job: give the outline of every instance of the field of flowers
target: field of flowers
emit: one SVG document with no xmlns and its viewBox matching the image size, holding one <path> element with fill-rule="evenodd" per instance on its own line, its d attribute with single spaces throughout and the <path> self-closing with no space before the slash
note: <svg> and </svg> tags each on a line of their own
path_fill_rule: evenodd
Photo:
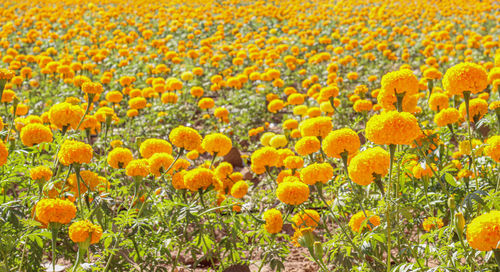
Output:
<svg viewBox="0 0 500 272">
<path fill-rule="evenodd" d="M 496 0 L 285 0 L 265 1 L 233 0 L 103 1 L 49 0 L 0 0 L 0 173 L 0 271 L 228 271 L 499 271 L 500 259 L 500 5 Z"/>
</svg>

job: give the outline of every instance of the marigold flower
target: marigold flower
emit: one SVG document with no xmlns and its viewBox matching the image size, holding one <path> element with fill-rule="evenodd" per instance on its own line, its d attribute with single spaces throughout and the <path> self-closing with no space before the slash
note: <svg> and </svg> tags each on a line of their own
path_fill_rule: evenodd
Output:
<svg viewBox="0 0 500 272">
<path fill-rule="evenodd" d="M 76 127 L 82 118 L 84 114 L 83 109 L 79 106 L 75 105 L 65 102 L 54 105 L 50 108 L 49 113 L 49 119 L 51 123 L 61 129 L 64 127 L 70 127 L 76 130 Z"/>
<path fill-rule="evenodd" d="M 76 215 L 76 208 L 72 201 L 67 200 L 57 199 L 41 199 L 36 205 L 36 215 L 40 222 L 46 224 L 53 223 L 68 224 Z"/>
<path fill-rule="evenodd" d="M 303 167 L 304 163 L 304 161 L 302 157 L 298 156 L 288 156 L 283 162 L 284 166 L 289 169 L 297 169 Z"/>
<path fill-rule="evenodd" d="M 174 161 L 174 159 L 170 154 L 166 153 L 154 153 L 149 159 L 149 164 L 150 172 L 156 177 L 158 177 L 171 166 Z M 169 169 L 169 173 L 170 175 L 173 171 L 173 167 L 171 167 L 170 171 Z"/>
<path fill-rule="evenodd" d="M 449 108 L 442 110 L 434 116 L 434 122 L 438 125 L 436 126 L 442 127 L 458 122 L 460 115 L 459 111 L 457 109 L 453 108 Z"/>
<path fill-rule="evenodd" d="M 306 119 L 299 124 L 299 129 L 301 133 L 302 136 L 313 136 L 320 137 L 324 139 L 332 129 L 333 127 L 332 123 L 332 119 L 329 117 L 316 117 L 314 118 Z"/>
<path fill-rule="evenodd" d="M 353 108 L 356 112 L 368 112 L 368 111 L 372 110 L 373 104 L 370 100 L 365 99 L 361 99 L 359 100 L 358 100 L 354 103 Z"/>
<path fill-rule="evenodd" d="M 0 166 L 2 166 L 7 162 L 7 158 L 9 154 L 7 146 L 4 143 L 0 138 Z"/>
<path fill-rule="evenodd" d="M 49 167 L 45 166 L 36 166 L 38 167 L 31 168 L 30 171 L 30 175 L 31 179 L 38 181 L 49 181 L 52 177 L 53 174 L 51 169 Z"/>
<path fill-rule="evenodd" d="M 497 162 L 500 162 L 500 136 L 498 135 L 494 135 L 496 136 L 493 136 L 486 141 L 487 146 L 485 147 L 484 152 L 485 155 L 488 156 Z"/>
<path fill-rule="evenodd" d="M 179 190 L 183 189 L 187 189 L 187 188 L 184 182 L 184 175 L 188 172 L 185 170 L 181 170 L 183 171 L 176 172 L 172 177 L 172 184 L 175 189 Z"/>
<path fill-rule="evenodd" d="M 130 99 L 128 103 L 130 108 L 133 109 L 139 110 L 145 108 L 147 105 L 147 100 L 143 97 L 136 97 L 134 98 Z"/>
<path fill-rule="evenodd" d="M 213 108 L 215 104 L 214 100 L 211 98 L 205 98 L 207 97 L 200 99 L 199 103 L 198 101 L 198 106 L 200 109 L 204 109 L 207 110 Z"/>
<path fill-rule="evenodd" d="M 44 125 L 36 123 L 31 123 L 33 124 L 29 124 L 22 128 L 21 132 L 20 137 L 24 145 L 31 147 L 31 146 L 46 142 L 52 142 L 53 138 L 52 132 L 49 128 Z"/>
<path fill-rule="evenodd" d="M 83 243 L 88 242 L 92 244 L 98 243 L 102 235 L 103 231 L 101 227 L 97 225 L 92 224 L 89 220 L 84 220 L 82 221 L 77 221 L 70 225 L 69 230 L 69 236 L 72 241 L 76 243 Z"/>
<path fill-rule="evenodd" d="M 443 227 L 444 223 L 443 223 L 442 219 L 435 217 L 429 217 L 425 219 L 423 223 L 423 227 L 425 231 L 429 232 L 434 229 L 438 229 L 442 227 Z"/>
<path fill-rule="evenodd" d="M 170 140 L 173 145 L 186 150 L 190 150 L 197 149 L 201 145 L 202 139 L 199 133 L 195 129 L 183 126 L 178 126 L 171 131 L 169 135 Z"/>
<path fill-rule="evenodd" d="M 390 157 L 387 151 L 380 147 L 376 147 L 372 148 L 369 148 L 359 153 L 351 159 L 348 168 L 349 176 L 354 183 L 365 186 L 370 184 L 374 181 L 376 176 L 380 178 L 387 175 L 390 163 Z"/>
<path fill-rule="evenodd" d="M 488 251 L 499 248 L 500 234 L 500 211 L 493 210 L 475 218 L 467 225 L 467 230 L 466 235 L 469 245 L 473 248 L 477 250 L 484 251 Z"/>
<path fill-rule="evenodd" d="M 348 153 L 345 155 L 352 155 L 358 152 L 360 145 L 360 141 L 359 137 L 356 132 L 351 129 L 347 128 L 336 130 L 329 133 L 324 139 L 322 144 L 322 148 L 325 153 L 328 157 L 341 158 L 343 153 Z"/>
<path fill-rule="evenodd" d="M 186 188 L 194 192 L 198 191 L 200 189 L 207 189 L 210 185 L 214 185 L 216 187 L 216 183 L 220 182 L 216 177 L 213 171 L 209 169 L 203 168 L 196 168 L 186 172 L 184 176 L 184 183 Z"/>
<path fill-rule="evenodd" d="M 283 101 L 279 99 L 274 99 L 269 103 L 267 108 L 269 112 L 274 113 L 275 113 L 284 108 L 285 104 L 284 101 Z"/>
<path fill-rule="evenodd" d="M 313 163 L 304 168 L 300 170 L 300 177 L 301 181 L 309 185 L 313 185 L 319 182 L 324 184 L 333 178 L 334 171 L 332 166 L 328 163 Z"/>
<path fill-rule="evenodd" d="M 409 144 L 420 135 L 420 129 L 416 118 L 412 114 L 405 112 L 389 111 L 374 116 L 369 119 L 366 125 L 366 136 L 368 139 L 376 144 L 383 145 L 400 144 L 405 145 Z"/>
<path fill-rule="evenodd" d="M 241 180 L 237 182 L 231 187 L 231 195 L 236 198 L 240 199 L 244 197 L 247 194 L 249 186 L 247 182 L 243 180 Z"/>
<path fill-rule="evenodd" d="M 150 172 L 149 167 L 149 161 L 146 159 L 136 159 L 129 162 L 126 167 L 126 174 L 127 176 L 136 177 L 144 177 L 148 176 Z"/>
<path fill-rule="evenodd" d="M 390 72 L 386 74 L 382 77 L 381 84 L 383 90 L 392 94 L 399 94 L 403 93 L 407 96 L 416 94 L 419 89 L 419 84 L 418 80 L 411 70 L 405 69 L 396 71 Z"/>
<path fill-rule="evenodd" d="M 449 99 L 447 95 L 443 93 L 432 93 L 429 99 L 429 106 L 431 110 L 439 112 L 440 111 L 444 109 L 448 108 L 449 104 Z"/>
<path fill-rule="evenodd" d="M 264 227 L 267 232 L 271 234 L 279 233 L 282 229 L 283 223 L 282 214 L 279 210 L 275 209 L 268 209 L 270 210 L 266 210 L 263 214 L 263 219 L 265 220 L 265 224 Z"/>
<path fill-rule="evenodd" d="M 94 190 L 96 186 L 100 183 L 99 177 L 96 173 L 86 170 L 84 170 L 80 172 L 80 175 L 82 179 L 78 181 L 76 174 L 72 174 L 69 176 L 67 181 L 69 185 L 69 189 L 72 193 L 73 191 L 74 196 L 78 197 L 88 191 L 88 187 L 90 190 Z M 77 187 L 80 186 L 80 188 Z"/>
<path fill-rule="evenodd" d="M 89 94 L 99 94 L 103 92 L 103 87 L 100 83 L 88 82 L 84 82 L 81 86 L 83 92 Z"/>
<path fill-rule="evenodd" d="M 365 221 L 367 219 L 363 211 L 360 211 L 352 216 L 350 220 L 348 225 L 352 230 L 354 232 L 360 232 L 364 230 L 366 228 L 370 230 L 372 230 L 372 226 L 370 225 L 373 225 L 373 227 L 380 225 L 380 217 L 376 215 L 372 215 L 374 214 L 369 211 L 366 211 L 366 215 L 368 216 L 369 224 L 368 221 L 364 227 L 362 227 L 362 225 Z"/>
<path fill-rule="evenodd" d="M 77 164 L 90 163 L 93 156 L 93 150 L 91 146 L 82 142 L 71 140 L 65 140 L 62 144 L 58 154 L 58 158 L 61 163 L 66 166 L 75 163 Z"/>
<path fill-rule="evenodd" d="M 112 168 L 116 169 L 125 168 L 129 163 L 129 162 L 133 160 L 133 156 L 131 151 L 129 149 L 120 147 L 115 147 L 112 151 L 108 153 L 107 160 L 108 163 Z"/>
<path fill-rule="evenodd" d="M 264 172 L 266 166 L 271 167 L 277 166 L 278 164 L 279 154 L 277 150 L 275 148 L 271 147 L 263 147 L 253 152 L 251 156 L 251 160 L 252 170 L 258 174 L 260 174 Z"/>
<path fill-rule="evenodd" d="M 474 98 L 476 99 L 471 99 L 469 102 L 469 110 L 470 122 L 476 122 L 483 118 L 486 114 L 488 111 L 488 104 L 485 100 L 478 98 Z M 462 119 L 466 120 L 466 115 L 467 117 L 465 102 L 461 103 L 461 104 L 459 108 L 460 115 Z"/>
<path fill-rule="evenodd" d="M 150 138 L 141 143 L 139 150 L 142 157 L 146 158 L 150 158 L 153 154 L 158 153 L 165 153 L 172 154 L 172 148 L 171 144 L 166 141 L 167 140 Z"/>
<path fill-rule="evenodd" d="M 321 147 L 320 141 L 314 136 L 305 136 L 297 141 L 295 145 L 295 151 L 300 155 L 305 156 L 309 155 L 318 151 Z"/>
<path fill-rule="evenodd" d="M 309 192 L 310 194 L 309 188 L 306 184 L 302 182 L 295 176 L 285 177 L 284 181 L 279 184 L 276 192 L 278 199 L 284 203 L 290 205 L 298 205 L 304 203 L 309 197 Z"/>
<path fill-rule="evenodd" d="M 211 133 L 213 134 L 206 135 L 203 139 L 201 146 L 202 148 L 212 155 L 218 156 L 222 157 L 228 154 L 232 147 L 232 143 L 230 138 L 225 135 L 221 133 Z"/>
<path fill-rule="evenodd" d="M 443 77 L 442 82 L 444 89 L 448 92 L 453 95 L 461 95 L 465 92 L 468 91 L 472 93 L 478 93 L 482 91 L 486 88 L 488 83 L 487 78 L 488 76 L 485 69 L 480 65 L 474 63 L 465 62 L 456 65 L 448 69 Z"/>
<path fill-rule="evenodd" d="M 317 211 L 309 209 L 306 209 L 302 211 L 293 216 L 292 220 L 294 229 L 299 229 L 307 227 L 309 227 L 313 229 L 318 226 L 318 225 L 320 221 L 320 216 Z"/>
<path fill-rule="evenodd" d="M 283 135 L 279 134 L 272 137 L 269 142 L 269 145 L 275 148 L 280 148 L 285 147 L 288 143 L 288 141 L 285 135 Z"/>
<path fill-rule="evenodd" d="M 107 101 L 113 103 L 120 103 L 122 101 L 123 97 L 122 93 L 118 91 L 111 91 L 107 93 L 105 98 L 106 98 Z"/>
</svg>

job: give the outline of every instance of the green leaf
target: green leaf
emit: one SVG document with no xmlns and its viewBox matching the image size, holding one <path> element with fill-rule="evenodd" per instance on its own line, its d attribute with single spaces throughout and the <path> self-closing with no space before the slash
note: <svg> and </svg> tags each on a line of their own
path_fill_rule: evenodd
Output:
<svg viewBox="0 0 500 272">
<path fill-rule="evenodd" d="M 450 174 L 446 172 L 445 174 L 441 176 L 442 181 L 444 179 L 447 183 L 451 185 L 451 186 L 458 187 L 459 185 L 456 181 L 454 177 Z"/>
</svg>

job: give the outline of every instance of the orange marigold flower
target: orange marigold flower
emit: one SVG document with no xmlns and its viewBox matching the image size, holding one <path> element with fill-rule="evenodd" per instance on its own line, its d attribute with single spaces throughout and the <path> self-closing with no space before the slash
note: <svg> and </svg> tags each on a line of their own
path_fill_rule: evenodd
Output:
<svg viewBox="0 0 500 272">
<path fill-rule="evenodd" d="M 76 130 L 76 127 L 82 118 L 84 114 L 83 110 L 80 106 L 72 104 L 65 102 L 54 105 L 50 108 L 49 113 L 49 119 L 51 123 L 61 129 L 65 127 L 70 127 Z"/>
<path fill-rule="evenodd" d="M 97 225 L 92 224 L 89 220 L 84 220 L 82 221 L 77 221 L 70 225 L 69 230 L 69 236 L 72 241 L 76 243 L 86 243 L 93 244 L 98 243 L 102 235 L 103 231 L 101 227 Z"/>
<path fill-rule="evenodd" d="M 46 224 L 53 223 L 68 224 L 76 215 L 76 208 L 72 201 L 67 200 L 57 199 L 41 199 L 36 205 L 36 215 L 40 222 Z"/>
<path fill-rule="evenodd" d="M 172 154 L 172 148 L 171 144 L 166 141 L 167 140 L 150 138 L 141 143 L 139 150 L 142 157 L 146 158 L 150 158 L 153 154 L 158 153 L 165 153 Z"/>
<path fill-rule="evenodd" d="M 316 117 L 314 118 L 306 119 L 300 123 L 299 128 L 302 136 L 313 136 L 320 137 L 324 139 L 332 129 L 333 127 L 332 123 L 332 119 L 329 117 Z"/>
<path fill-rule="evenodd" d="M 81 86 L 83 92 L 89 94 L 99 94 L 103 92 L 103 87 L 100 83 L 88 82 L 84 82 Z"/>
<path fill-rule="evenodd" d="M 499 248 L 500 234 L 500 211 L 493 210 L 475 218 L 467 225 L 467 230 L 466 235 L 469 245 L 473 248 L 477 250 L 484 251 L 488 251 Z"/>
<path fill-rule="evenodd" d="M 198 191 L 200 189 L 207 189 L 210 185 L 214 185 L 216 187 L 216 183 L 221 183 L 216 177 L 213 171 L 209 169 L 203 168 L 196 168 L 186 172 L 184 176 L 184 183 L 186 188 L 194 192 Z"/>
<path fill-rule="evenodd" d="M 448 69 L 443 77 L 442 82 L 444 89 L 448 92 L 453 95 L 461 95 L 465 92 L 468 91 L 472 93 L 478 93 L 482 91 L 486 88 L 488 83 L 487 78 L 488 76 L 485 69 L 480 65 L 474 63 L 465 62 L 456 65 Z"/>
<path fill-rule="evenodd" d="M 267 232 L 271 234 L 279 233 L 282 229 L 283 223 L 282 214 L 279 210 L 275 209 L 268 209 L 270 210 L 266 210 L 263 214 L 263 219 L 265 220 L 265 224 L 264 227 Z"/>
<path fill-rule="evenodd" d="M 300 177 L 301 181 L 309 185 L 313 185 L 319 182 L 324 184 L 333 178 L 334 171 L 332 166 L 328 163 L 313 163 L 304 168 L 300 170 Z"/>
<path fill-rule="evenodd" d="M 390 157 L 388 152 L 380 147 L 376 147 L 372 148 L 369 148 L 359 153 L 351 159 L 348 168 L 349 176 L 355 184 L 364 185 L 369 185 L 374 181 L 376 177 L 381 178 L 387 175 L 389 167 L 390 161 Z"/>
<path fill-rule="evenodd" d="M 406 97 L 407 96 L 416 94 L 419 90 L 419 84 L 418 80 L 411 70 L 405 69 L 401 69 L 401 70 L 390 72 L 386 74 L 382 77 L 381 84 L 383 90 L 391 94 L 400 94 L 404 93 Z"/>
<path fill-rule="evenodd" d="M 214 156 L 220 156 L 220 157 L 224 156 L 228 154 L 232 147 L 232 143 L 230 138 L 225 135 L 221 133 L 211 133 L 213 134 L 206 135 L 203 139 L 201 146 L 205 150 L 209 153 Z"/>
<path fill-rule="evenodd" d="M 129 149 L 120 147 L 115 147 L 112 151 L 108 153 L 107 160 L 108 163 L 112 168 L 116 169 L 125 168 L 129 163 L 129 162 L 133 160 L 133 156 L 132 153 Z"/>
<path fill-rule="evenodd" d="M 0 138 L 0 166 L 2 166 L 7 162 L 7 158 L 9 154 L 7 146 L 4 143 Z"/>
<path fill-rule="evenodd" d="M 38 181 L 49 181 L 52 177 L 53 174 L 51 169 L 49 167 L 45 166 L 36 166 L 38 167 L 31 168 L 30 171 L 30 175 L 31 179 Z"/>
<path fill-rule="evenodd" d="M 195 129 L 183 126 L 180 126 L 175 128 L 170 132 L 169 137 L 170 140 L 173 145 L 186 150 L 190 150 L 197 149 L 201 145 L 202 139 L 199 133 Z"/>
<path fill-rule="evenodd" d="M 442 219 L 435 217 L 429 217 L 425 219 L 423 223 L 423 227 L 425 231 L 429 232 L 434 229 L 438 229 L 442 227 L 443 227 L 444 223 L 443 223 Z"/>
<path fill-rule="evenodd" d="M 459 111 L 457 109 L 453 108 L 449 108 L 442 110 L 434 116 L 434 122 L 438 125 L 436 126 L 442 127 L 458 122 L 460 115 Z"/>
<path fill-rule="evenodd" d="M 93 150 L 91 146 L 82 142 L 71 140 L 65 140 L 62 144 L 58 154 L 58 159 L 63 165 L 68 166 L 75 163 L 77 164 L 90 163 L 93 156 Z"/>
<path fill-rule="evenodd" d="M 295 151 L 300 155 L 305 156 L 309 155 L 318 151 L 321 147 L 320 141 L 314 136 L 305 136 L 297 141 L 295 145 Z"/>
<path fill-rule="evenodd" d="M 278 199 L 284 203 L 290 205 L 298 205 L 304 203 L 309 197 L 309 193 L 310 193 L 308 185 L 302 182 L 295 176 L 285 177 L 284 181 L 279 184 L 276 192 Z"/>
<path fill-rule="evenodd" d="M 130 161 L 126 167 L 126 174 L 127 176 L 136 177 L 144 177 L 148 176 L 150 171 L 149 168 L 149 161 L 146 159 L 137 159 Z"/>
<path fill-rule="evenodd" d="M 438 112 L 444 109 L 448 108 L 449 104 L 449 99 L 447 95 L 443 93 L 432 93 L 429 99 L 429 108 L 434 111 Z"/>
<path fill-rule="evenodd" d="M 500 163 L 500 136 L 498 135 L 494 135 L 496 136 L 493 136 L 486 141 L 487 146 L 485 147 L 484 152 L 485 155 L 488 156 L 498 163 L 499 161 Z"/>
<path fill-rule="evenodd" d="M 166 153 L 154 153 L 149 159 L 149 164 L 150 172 L 156 177 L 158 177 L 171 166 L 174 161 L 174 159 L 170 154 Z M 169 169 L 169 173 L 170 175 L 173 171 L 173 167 L 171 167 L 170 171 Z"/>
<path fill-rule="evenodd" d="M 37 123 L 33 123 L 27 125 L 21 129 L 21 133 L 20 136 L 22 141 L 24 145 L 31 147 L 31 146 L 46 142 L 52 142 L 53 138 L 52 132 L 49 128 L 44 125 Z"/>
<path fill-rule="evenodd" d="M 474 98 L 476 99 L 471 99 L 469 102 L 469 110 L 470 122 L 476 122 L 483 118 L 486 114 L 488 111 L 488 104 L 485 100 L 478 98 Z M 465 102 L 462 102 L 459 108 L 460 115 L 465 121 L 466 119 L 466 109 Z"/>
<path fill-rule="evenodd" d="M 352 216 L 350 220 L 348 225 L 352 230 L 354 232 L 360 232 L 364 230 L 366 228 L 370 230 L 372 229 L 372 224 L 374 228 L 375 227 L 379 225 L 380 225 L 380 217 L 376 215 L 373 215 L 370 211 L 366 211 L 368 218 L 369 223 L 367 222 L 367 218 L 363 212 L 364 211 L 360 211 Z"/>
<path fill-rule="evenodd" d="M 320 221 L 320 216 L 317 211 L 309 209 L 306 209 L 302 211 L 293 216 L 292 220 L 294 229 L 299 229 L 307 227 L 309 227 L 313 229 L 318 226 L 318 225 Z"/>
<path fill-rule="evenodd" d="M 240 199 L 244 197 L 247 194 L 249 186 L 247 182 L 243 180 L 241 180 L 237 182 L 231 187 L 231 195 L 236 198 Z"/>
<path fill-rule="evenodd" d="M 347 128 L 343 128 L 338 130 L 332 131 L 325 137 L 322 144 L 322 148 L 325 153 L 328 157 L 340 158 L 344 154 L 346 155 L 344 156 L 356 154 L 361 146 L 359 137 L 356 132 L 351 129 Z"/>
<path fill-rule="evenodd" d="M 384 145 L 399 144 L 405 145 L 409 144 L 420 135 L 420 128 L 416 118 L 412 114 L 405 112 L 389 111 L 374 116 L 369 119 L 366 125 L 366 137 L 368 139 L 376 144 Z"/>
</svg>

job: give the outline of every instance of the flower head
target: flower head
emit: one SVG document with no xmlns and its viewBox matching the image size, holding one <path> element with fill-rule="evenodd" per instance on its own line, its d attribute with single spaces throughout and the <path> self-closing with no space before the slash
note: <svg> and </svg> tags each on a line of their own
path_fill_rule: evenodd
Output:
<svg viewBox="0 0 500 272">
<path fill-rule="evenodd" d="M 53 138 L 53 136 L 52 132 L 49 128 L 44 125 L 36 123 L 32 123 L 25 126 L 21 129 L 21 133 L 20 136 L 22 141 L 24 145 L 28 146 L 32 146 L 38 144 L 46 142 L 52 142 Z"/>
<path fill-rule="evenodd" d="M 488 251 L 499 248 L 500 236 L 500 211 L 493 210 L 493 211 L 484 214 L 473 219 L 467 226 L 466 236 L 468 242 L 471 247 L 477 250 L 484 251 Z"/>
<path fill-rule="evenodd" d="M 341 158 L 342 154 L 348 155 L 352 155 L 359 151 L 360 145 L 360 141 L 359 137 L 356 132 L 348 128 L 344 128 L 342 129 L 336 130 L 329 133 L 323 141 L 322 148 L 325 153 L 328 157 Z"/>
<path fill-rule="evenodd" d="M 456 65 L 448 69 L 445 74 L 442 80 L 443 86 L 446 91 L 453 95 L 460 95 L 467 91 L 474 93 L 478 93 L 484 90 L 487 86 L 487 80 L 488 76 L 485 69 L 480 65 L 474 63 L 465 62 Z"/>
<path fill-rule="evenodd" d="M 370 230 L 372 229 L 372 224 L 374 228 L 375 227 L 379 225 L 380 225 L 380 217 L 376 215 L 373 215 L 370 211 L 366 211 L 366 213 L 369 219 L 369 224 L 367 221 L 365 226 L 363 224 L 367 218 L 362 210 L 352 216 L 350 220 L 348 225 L 349 225 L 353 232 L 360 232 L 364 230 L 366 228 Z"/>
<path fill-rule="evenodd" d="M 265 211 L 263 215 L 263 219 L 265 220 L 265 224 L 264 227 L 268 233 L 273 234 L 280 232 L 282 228 L 283 224 L 282 214 L 279 210 L 275 209 L 270 209 Z"/>
<path fill-rule="evenodd" d="M 93 150 L 91 146 L 82 142 L 71 140 L 65 140 L 62 144 L 58 154 L 58 158 L 61 163 L 66 166 L 69 166 L 70 164 L 77 163 L 77 164 L 90 163 L 93 156 Z"/>
<path fill-rule="evenodd" d="M 348 167 L 349 176 L 352 180 L 354 182 L 360 185 L 369 185 L 375 180 L 375 176 L 384 177 L 388 172 L 390 161 L 390 157 L 388 152 L 380 147 L 375 147 L 373 148 L 369 148 L 359 153 L 355 156 L 351 160 Z"/>
<path fill-rule="evenodd" d="M 374 116 L 369 119 L 366 125 L 366 136 L 368 139 L 376 144 L 384 145 L 399 144 L 405 145 L 409 144 L 420 135 L 420 129 L 416 118 L 412 114 L 405 112 L 389 111 Z"/>
<path fill-rule="evenodd" d="M 201 145 L 204 150 L 205 150 L 212 155 L 221 156 L 219 157 L 224 156 L 228 154 L 232 147 L 232 143 L 230 138 L 225 135 L 221 133 L 213 133 L 204 137 L 204 138 Z"/>
<path fill-rule="evenodd" d="M 55 199 L 41 199 L 36 205 L 36 215 L 40 222 L 46 224 L 53 223 L 68 224 L 76 215 L 76 208 L 74 204 L 69 200 Z"/>
<path fill-rule="evenodd" d="M 183 126 L 178 126 L 171 131 L 169 135 L 170 140 L 173 145 L 186 150 L 190 150 L 197 149 L 201 145 L 202 139 L 199 133 L 195 129 Z"/>
</svg>

